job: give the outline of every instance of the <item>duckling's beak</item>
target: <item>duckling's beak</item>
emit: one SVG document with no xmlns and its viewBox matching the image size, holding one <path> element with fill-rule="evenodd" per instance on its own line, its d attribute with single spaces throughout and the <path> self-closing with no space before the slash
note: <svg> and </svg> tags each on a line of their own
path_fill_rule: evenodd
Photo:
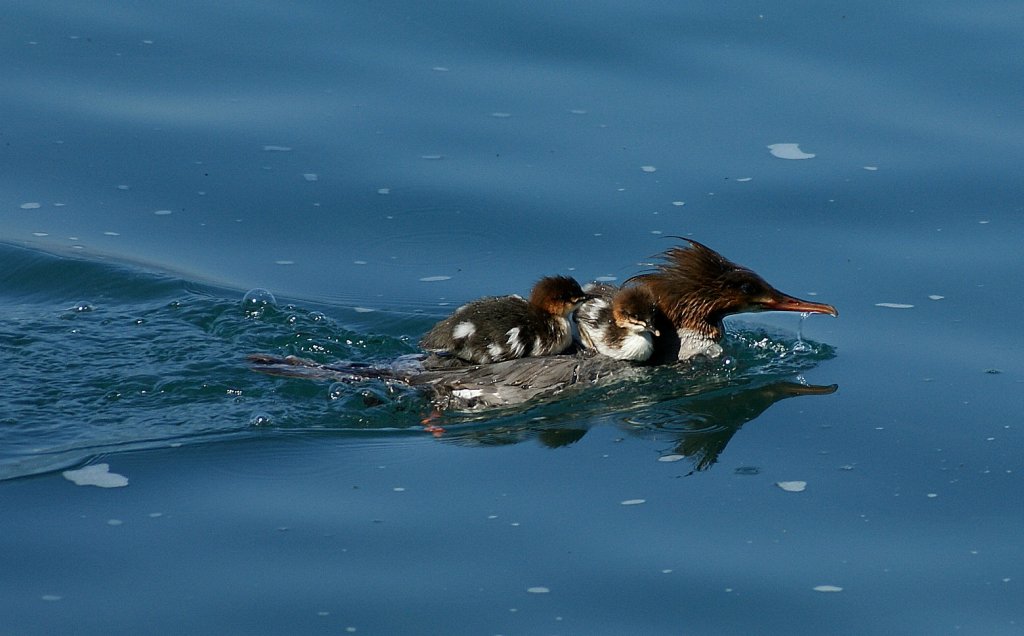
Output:
<svg viewBox="0 0 1024 636">
<path fill-rule="evenodd" d="M 657 330 L 652 322 L 646 321 L 642 323 L 646 331 L 650 332 L 654 337 L 660 337 L 660 333 L 658 329 Z"/>
</svg>

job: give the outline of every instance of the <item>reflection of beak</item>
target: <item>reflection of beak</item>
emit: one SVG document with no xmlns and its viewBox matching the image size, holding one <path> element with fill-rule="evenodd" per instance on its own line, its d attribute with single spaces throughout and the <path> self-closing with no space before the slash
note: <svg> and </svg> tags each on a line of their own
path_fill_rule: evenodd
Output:
<svg viewBox="0 0 1024 636">
<path fill-rule="evenodd" d="M 766 311 L 783 311 L 827 314 L 837 317 L 839 313 L 834 306 L 827 304 L 808 301 L 787 295 L 777 291 L 767 299 L 759 301 L 758 304 Z"/>
<path fill-rule="evenodd" d="M 782 382 L 773 386 L 778 392 L 787 396 L 814 395 L 820 395 L 831 394 L 838 390 L 838 384 L 824 385 L 809 385 L 792 382 Z"/>
</svg>

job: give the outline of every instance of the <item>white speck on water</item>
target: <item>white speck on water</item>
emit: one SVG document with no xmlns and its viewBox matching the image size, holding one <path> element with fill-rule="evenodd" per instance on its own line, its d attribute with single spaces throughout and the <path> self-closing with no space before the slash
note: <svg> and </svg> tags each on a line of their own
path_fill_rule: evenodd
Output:
<svg viewBox="0 0 1024 636">
<path fill-rule="evenodd" d="M 584 109 L 571 109 L 568 111 L 572 114 L 579 115 L 584 115 L 588 113 L 588 111 Z"/>
<path fill-rule="evenodd" d="M 159 518 L 163 516 L 163 512 L 153 512 L 148 514 L 149 519 L 150 518 Z"/>
<path fill-rule="evenodd" d="M 439 160 L 443 158 L 443 155 L 437 154 L 430 154 L 426 155 L 421 155 L 421 159 L 428 160 Z"/>
<path fill-rule="evenodd" d="M 645 166 L 641 166 L 641 170 L 646 173 L 651 173 L 656 172 L 657 168 L 655 166 L 651 165 L 643 165 Z"/>
<path fill-rule="evenodd" d="M 142 40 L 142 43 L 147 45 L 151 45 L 155 43 L 155 41 L 153 40 L 145 39 L 147 40 Z"/>
<path fill-rule="evenodd" d="M 269 152 L 288 152 L 292 150 L 291 147 L 275 145 L 264 145 L 262 150 Z"/>
<path fill-rule="evenodd" d="M 988 224 L 991 222 L 988 220 L 979 220 L 978 223 L 981 224 Z"/>
<path fill-rule="evenodd" d="M 685 206 L 685 202 L 680 200 L 676 200 L 678 201 L 672 201 L 672 205 L 678 207 L 680 207 Z"/>
<path fill-rule="evenodd" d="M 435 66 L 430 69 L 436 72 L 447 72 L 450 70 L 448 67 L 440 66 Z"/>
<path fill-rule="evenodd" d="M 318 181 L 318 174 L 314 173 L 305 173 L 304 172 L 303 177 L 307 182 L 314 182 Z"/>
<path fill-rule="evenodd" d="M 80 469 L 63 471 L 62 475 L 67 479 L 80 486 L 94 486 L 105 488 L 123 487 L 128 485 L 128 480 L 125 476 L 115 473 L 109 472 L 109 464 L 105 463 L 101 463 L 84 467 Z"/>
<path fill-rule="evenodd" d="M 20 208 L 27 210 L 30 209 L 39 209 L 42 205 L 38 202 L 28 202 L 20 204 Z"/>
<path fill-rule="evenodd" d="M 810 159 L 816 156 L 814 153 L 806 153 L 801 150 L 798 143 L 775 143 L 767 146 L 773 156 L 781 159 L 796 160 Z"/>
<path fill-rule="evenodd" d="M 612 282 L 617 280 L 617 277 L 609 275 L 605 275 L 607 276 L 602 276 L 595 278 L 595 281 L 600 282 Z"/>
<path fill-rule="evenodd" d="M 45 232 L 33 232 L 32 235 L 38 237 L 44 237 L 49 236 L 49 234 Z"/>
<path fill-rule="evenodd" d="M 406 489 L 403 487 L 394 487 L 392 490 L 395 492 L 404 492 Z"/>
<path fill-rule="evenodd" d="M 418 280 L 421 282 L 436 282 L 449 280 L 453 277 L 450 276 L 438 275 L 436 276 L 431 276 L 423 277 Z"/>
<path fill-rule="evenodd" d="M 318 611 L 317 614 L 318 616 L 325 617 L 330 615 L 330 612 L 321 610 L 322 611 Z"/>
<path fill-rule="evenodd" d="M 286 266 L 289 265 L 294 265 L 296 261 L 288 260 L 274 260 L 275 264 L 280 265 Z"/>
<path fill-rule="evenodd" d="M 352 262 L 354 263 L 352 264 L 361 265 L 366 265 L 368 262 L 364 260 L 356 260 Z"/>
<path fill-rule="evenodd" d="M 928 493 L 926 496 L 929 498 L 937 498 L 939 494 L 935 493 Z"/>
<path fill-rule="evenodd" d="M 354 307 L 353 310 L 357 313 L 371 313 L 377 310 L 375 310 L 375 309 L 363 307 Z"/>
<path fill-rule="evenodd" d="M 546 594 L 550 592 L 549 588 L 541 586 L 531 587 L 527 588 L 526 592 L 533 594 Z"/>
<path fill-rule="evenodd" d="M 646 499 L 629 499 L 621 502 L 620 503 L 625 506 L 637 505 L 641 504 L 646 503 Z"/>
<path fill-rule="evenodd" d="M 776 482 L 776 486 L 787 492 L 802 492 L 806 489 L 807 483 L 806 481 L 782 481 Z"/>
<path fill-rule="evenodd" d="M 377 190 L 377 194 L 382 195 L 386 195 L 390 194 L 390 188 L 380 188 Z"/>
<path fill-rule="evenodd" d="M 929 299 L 935 301 L 941 300 L 945 298 L 944 296 L 940 295 L 933 294 L 928 296 Z"/>
<path fill-rule="evenodd" d="M 492 515 L 494 514 L 486 516 L 488 517 L 486 518 L 490 520 L 497 519 L 498 517 L 498 515 Z"/>
<path fill-rule="evenodd" d="M 663 231 L 657 230 L 653 230 L 649 233 L 656 235 L 660 235 L 663 234 Z"/>
<path fill-rule="evenodd" d="M 671 569 L 663 569 L 662 568 L 661 573 L 666 574 L 672 573 L 674 571 Z"/>
<path fill-rule="evenodd" d="M 843 591 L 843 588 L 838 586 L 832 585 L 818 585 L 813 588 L 814 591 L 828 593 L 832 593 L 839 592 Z"/>
<path fill-rule="evenodd" d="M 112 231 L 106 231 L 102 233 L 107 236 L 120 236 L 120 233 Z"/>
<path fill-rule="evenodd" d="M 57 601 L 62 600 L 62 596 L 50 594 L 46 594 L 41 596 L 41 600 L 49 602 L 53 602 Z"/>
<path fill-rule="evenodd" d="M 119 190 L 126 191 L 130 189 L 130 186 L 126 184 L 120 184 L 115 187 Z"/>
<path fill-rule="evenodd" d="M 109 519 L 106 523 L 111 526 L 119 526 L 123 524 L 123 521 L 119 519 Z"/>
<path fill-rule="evenodd" d="M 880 303 L 876 303 L 875 306 L 880 307 L 886 308 L 901 309 L 907 309 L 915 307 L 913 304 L 883 302 L 882 302 Z"/>
<path fill-rule="evenodd" d="M 493 112 L 492 111 L 491 116 L 495 118 L 507 118 L 511 117 L 511 113 L 505 112 Z"/>
<path fill-rule="evenodd" d="M 159 216 L 164 216 L 171 215 L 173 211 L 166 209 L 162 209 L 158 210 L 154 210 L 153 214 Z"/>
<path fill-rule="evenodd" d="M 660 456 L 656 461 L 663 462 L 674 462 L 679 461 L 685 458 L 685 456 L 680 454 L 670 454 L 668 455 Z"/>
<path fill-rule="evenodd" d="M 748 182 L 752 181 L 752 177 L 746 177 L 742 178 L 738 178 L 734 181 L 741 182 Z"/>
</svg>

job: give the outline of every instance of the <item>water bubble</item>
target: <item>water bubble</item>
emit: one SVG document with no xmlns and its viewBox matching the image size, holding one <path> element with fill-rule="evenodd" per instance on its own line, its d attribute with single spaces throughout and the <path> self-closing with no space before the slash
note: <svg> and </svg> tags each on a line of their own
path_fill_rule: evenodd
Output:
<svg viewBox="0 0 1024 636">
<path fill-rule="evenodd" d="M 347 384 L 340 382 L 332 383 L 328 390 L 328 398 L 331 400 L 337 400 L 345 396 L 348 391 Z"/>
<path fill-rule="evenodd" d="M 813 352 L 813 347 L 809 344 L 801 340 L 794 343 L 791 348 L 791 352 L 800 354 Z"/>
<path fill-rule="evenodd" d="M 326 320 L 327 318 L 325 314 L 321 312 L 317 311 L 309 312 L 309 318 L 314 322 L 320 322 Z"/>
<path fill-rule="evenodd" d="M 277 301 L 271 292 L 265 289 L 259 288 L 254 288 L 245 294 L 242 300 L 242 307 L 247 317 L 252 318 L 261 318 L 268 307 L 276 307 Z"/>
<path fill-rule="evenodd" d="M 257 413 L 252 416 L 249 421 L 250 426 L 255 427 L 263 427 L 270 426 L 272 423 L 271 417 L 264 413 Z"/>
<path fill-rule="evenodd" d="M 90 304 L 86 302 L 79 302 L 69 309 L 69 311 L 80 313 L 89 312 L 94 311 L 94 307 Z"/>
</svg>

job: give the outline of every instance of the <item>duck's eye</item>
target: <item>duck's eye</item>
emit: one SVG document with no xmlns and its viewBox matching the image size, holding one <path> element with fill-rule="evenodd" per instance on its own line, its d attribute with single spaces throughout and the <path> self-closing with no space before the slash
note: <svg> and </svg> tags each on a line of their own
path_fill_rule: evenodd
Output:
<svg viewBox="0 0 1024 636">
<path fill-rule="evenodd" d="M 757 287 L 754 283 L 747 281 L 741 283 L 739 288 L 741 293 L 745 295 L 750 296 L 754 295 L 757 291 Z"/>
</svg>

